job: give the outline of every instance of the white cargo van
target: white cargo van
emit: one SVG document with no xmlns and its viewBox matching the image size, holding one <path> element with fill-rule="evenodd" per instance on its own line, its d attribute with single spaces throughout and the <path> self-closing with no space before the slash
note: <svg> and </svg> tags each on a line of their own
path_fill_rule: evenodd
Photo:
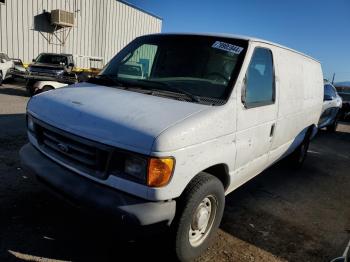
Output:
<svg viewBox="0 0 350 262">
<path fill-rule="evenodd" d="M 293 166 L 300 166 L 304 161 L 310 140 L 316 131 L 323 103 L 323 77 L 320 63 L 304 54 L 270 42 L 251 38 L 223 35 L 160 34 L 138 37 L 114 57 L 99 75 L 85 83 L 37 95 L 28 102 L 27 120 L 29 141 L 20 151 L 23 166 L 46 185 L 70 199 L 84 204 L 111 211 L 127 222 L 138 225 L 165 224 L 173 228 L 176 254 L 180 260 L 190 260 L 205 250 L 219 225 L 223 214 L 226 195 L 258 174 L 277 161 L 287 156 Z M 125 68 L 136 63 L 142 65 L 142 75 Z"/>
</svg>

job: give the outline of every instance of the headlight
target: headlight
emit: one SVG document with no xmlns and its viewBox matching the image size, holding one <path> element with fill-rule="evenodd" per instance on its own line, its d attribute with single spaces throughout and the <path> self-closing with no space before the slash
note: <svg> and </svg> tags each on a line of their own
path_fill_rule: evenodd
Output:
<svg viewBox="0 0 350 262">
<path fill-rule="evenodd" d="M 28 130 L 32 131 L 30 132 L 35 132 L 35 124 L 32 117 L 29 115 L 27 115 L 27 126 Z"/>
<path fill-rule="evenodd" d="M 139 180 L 144 181 L 145 181 L 146 176 L 147 164 L 147 160 L 139 157 L 130 156 L 125 159 L 124 168 L 124 172 L 129 175 L 130 175 Z"/>
<path fill-rule="evenodd" d="M 172 176 L 175 165 L 175 159 L 170 157 L 166 158 L 150 158 L 136 155 L 132 154 L 119 152 L 115 154 L 110 164 L 111 174 L 117 176 L 150 186 L 151 187 L 160 187 L 164 186 L 168 184 Z"/>
</svg>

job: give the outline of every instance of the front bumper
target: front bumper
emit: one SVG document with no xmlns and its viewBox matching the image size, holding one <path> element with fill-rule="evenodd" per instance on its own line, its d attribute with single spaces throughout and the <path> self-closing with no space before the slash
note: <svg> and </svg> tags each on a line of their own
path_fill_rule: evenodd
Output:
<svg viewBox="0 0 350 262">
<path fill-rule="evenodd" d="M 20 155 L 22 165 L 25 170 L 37 176 L 38 180 L 42 182 L 55 192 L 67 199 L 82 206 L 96 208 L 117 216 L 123 221 L 131 224 L 144 226 L 164 222 L 170 225 L 175 215 L 176 204 L 175 200 L 168 201 L 152 202 L 131 195 L 99 184 L 93 181 L 79 175 L 63 167 L 49 159 L 28 143 L 21 148 Z"/>
<path fill-rule="evenodd" d="M 27 73 L 28 72 L 24 71 L 17 70 L 13 68 L 11 68 L 8 72 L 8 74 L 12 77 L 20 78 L 24 79 L 26 77 Z"/>
<path fill-rule="evenodd" d="M 24 76 L 24 77 L 28 82 L 32 84 L 36 82 L 37 81 L 52 81 L 64 83 L 69 84 L 73 84 L 77 82 L 77 79 L 75 75 L 63 75 L 47 74 L 43 74 L 29 73 Z"/>
</svg>

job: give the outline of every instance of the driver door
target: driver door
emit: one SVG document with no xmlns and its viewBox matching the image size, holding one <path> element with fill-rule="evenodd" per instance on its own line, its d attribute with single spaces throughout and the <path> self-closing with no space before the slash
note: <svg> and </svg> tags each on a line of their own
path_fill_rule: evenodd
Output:
<svg viewBox="0 0 350 262">
<path fill-rule="evenodd" d="M 241 181 L 247 181 L 262 171 L 268 166 L 269 152 L 274 136 L 278 108 L 276 96 L 276 88 L 273 55 L 272 50 L 266 47 L 258 46 L 254 49 L 244 80 L 241 90 L 238 91 L 237 102 L 237 153 L 235 167 L 236 175 L 240 176 Z"/>
</svg>

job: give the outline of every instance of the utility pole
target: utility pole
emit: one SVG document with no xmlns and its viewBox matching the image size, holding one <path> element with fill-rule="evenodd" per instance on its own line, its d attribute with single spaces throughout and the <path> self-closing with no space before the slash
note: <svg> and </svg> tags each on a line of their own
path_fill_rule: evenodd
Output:
<svg viewBox="0 0 350 262">
<path fill-rule="evenodd" d="M 332 82 L 330 83 L 334 84 L 335 77 L 335 73 L 333 73 Z"/>
</svg>

